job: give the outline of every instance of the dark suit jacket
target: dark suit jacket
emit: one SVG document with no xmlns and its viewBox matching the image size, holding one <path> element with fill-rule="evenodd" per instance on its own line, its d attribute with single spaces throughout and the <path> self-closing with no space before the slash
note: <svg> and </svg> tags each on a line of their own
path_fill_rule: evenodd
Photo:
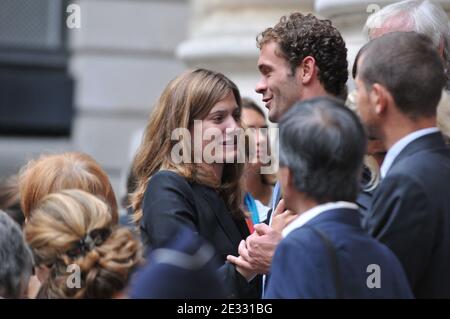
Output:
<svg viewBox="0 0 450 319">
<path fill-rule="evenodd" d="M 165 246 L 161 249 L 153 250 L 147 258 L 146 263 L 133 277 L 129 289 L 128 297 L 135 299 L 194 299 L 225 298 L 224 287 L 216 271 L 219 265 L 213 259 L 214 249 L 200 237 L 185 227 L 179 227 L 173 239 Z"/>
<path fill-rule="evenodd" d="M 228 297 L 247 298 L 260 298 L 260 277 L 255 278 L 250 284 L 237 272 L 234 266 L 226 261 L 226 255 L 238 255 L 238 244 L 250 234 L 244 219 L 238 220 L 233 219 L 222 199 L 214 189 L 206 186 L 188 182 L 186 179 L 174 172 L 164 170 L 153 175 L 149 182 L 143 199 L 143 217 L 140 225 L 142 238 L 144 245 L 153 249 L 161 247 L 173 236 L 173 232 L 181 225 L 186 226 L 205 239 L 216 249 L 216 257 L 222 266 L 219 268 L 219 272 L 228 289 Z"/>
<path fill-rule="evenodd" d="M 445 146 L 441 133 L 434 133 L 422 137 L 410 143 L 398 156 L 375 192 L 371 209 L 363 225 L 370 234 L 388 246 L 397 256 L 402 263 L 416 298 L 450 298 L 450 150 Z"/>
<path fill-rule="evenodd" d="M 406 298 L 411 298 L 412 294 L 404 272 L 398 260 L 390 250 L 365 233 L 360 225 L 360 217 L 357 210 L 343 208 L 326 211 L 312 219 L 301 227 L 294 230 L 283 239 L 276 250 L 272 265 L 271 274 L 265 298 Z M 369 288 L 366 281 L 373 282 L 369 277 L 375 272 L 367 267 L 373 264 L 380 266 L 380 288 Z M 336 261 L 336 275 L 333 271 L 333 262 L 324 240 L 314 229 L 318 230 L 325 235 L 332 247 Z M 340 296 L 337 291 L 337 279 L 341 283 Z"/>
</svg>

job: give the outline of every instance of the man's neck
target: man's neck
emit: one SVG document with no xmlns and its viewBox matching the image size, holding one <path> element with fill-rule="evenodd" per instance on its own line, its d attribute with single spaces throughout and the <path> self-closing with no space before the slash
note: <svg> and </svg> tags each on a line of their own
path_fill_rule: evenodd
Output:
<svg viewBox="0 0 450 319">
<path fill-rule="evenodd" d="M 302 91 L 301 101 L 303 101 L 318 97 L 320 97 L 329 96 L 334 97 L 326 91 L 318 79 L 313 81 L 308 85 L 303 87 L 303 93 Z"/>
<path fill-rule="evenodd" d="M 295 196 L 295 200 L 290 209 L 295 211 L 296 212 L 300 215 L 313 208 L 319 205 L 320 204 L 316 201 L 310 198 L 305 197 L 303 194 L 299 193 Z"/>
</svg>

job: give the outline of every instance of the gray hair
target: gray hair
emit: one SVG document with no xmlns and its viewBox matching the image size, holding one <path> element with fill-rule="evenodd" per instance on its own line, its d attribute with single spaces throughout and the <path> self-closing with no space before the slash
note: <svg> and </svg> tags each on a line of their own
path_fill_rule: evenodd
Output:
<svg viewBox="0 0 450 319">
<path fill-rule="evenodd" d="M 293 174 L 295 187 L 299 191 L 320 203 L 331 201 L 355 201 L 359 190 L 363 159 L 366 149 L 366 135 L 363 127 L 357 116 L 340 101 L 326 97 L 321 97 L 297 103 L 283 116 L 280 122 L 280 166 L 289 168 Z"/>
<path fill-rule="evenodd" d="M 31 251 L 25 242 L 23 237 L 22 232 L 17 223 L 12 220 L 6 213 L 0 210 L 0 296 L 4 298 L 20 298 L 22 294 L 22 288 L 27 284 L 33 268 L 33 257 Z"/>
<path fill-rule="evenodd" d="M 373 30 L 381 27 L 388 20 L 401 14 L 407 15 L 412 29 L 408 31 L 414 31 L 429 36 L 432 40 L 434 45 L 438 47 L 443 36 L 448 40 L 450 27 L 449 24 L 449 20 L 447 15 L 441 6 L 428 0 L 405 0 L 387 6 L 369 16 L 364 27 L 364 32 L 370 40 L 372 38 L 371 34 Z"/>
<path fill-rule="evenodd" d="M 446 13 L 439 4 L 426 0 L 405 0 L 386 6 L 373 14 L 368 18 L 364 27 L 364 33 L 370 41 L 373 37 L 372 33 L 375 29 L 379 28 L 392 18 L 401 15 L 406 15 L 411 29 L 407 31 L 414 31 L 421 34 L 427 35 L 432 41 L 435 48 L 439 48 L 441 41 L 444 41 L 444 58 L 447 76 L 449 79 L 450 71 L 450 24 L 449 19 Z M 389 30 L 392 31 L 400 31 L 398 30 Z"/>
</svg>

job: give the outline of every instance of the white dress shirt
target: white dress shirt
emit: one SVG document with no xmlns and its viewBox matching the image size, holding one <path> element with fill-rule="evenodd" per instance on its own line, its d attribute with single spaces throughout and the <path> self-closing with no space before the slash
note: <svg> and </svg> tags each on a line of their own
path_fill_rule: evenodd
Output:
<svg viewBox="0 0 450 319">
<path fill-rule="evenodd" d="M 409 134 L 402 138 L 398 141 L 389 149 L 381 166 L 380 171 L 381 178 L 385 177 L 388 171 L 397 157 L 405 147 L 415 140 L 423 136 L 434 133 L 439 132 L 439 129 L 436 127 L 430 127 L 432 128 L 427 128 L 416 131 Z"/>
<path fill-rule="evenodd" d="M 300 228 L 308 222 L 322 213 L 328 211 L 335 209 L 341 209 L 343 208 L 355 210 L 356 214 L 359 208 L 357 204 L 351 202 L 341 201 L 338 202 L 331 202 L 319 205 L 312 208 L 308 210 L 301 214 L 294 220 L 283 229 L 282 234 L 283 238 L 287 237 L 287 235 L 296 229 Z"/>
</svg>

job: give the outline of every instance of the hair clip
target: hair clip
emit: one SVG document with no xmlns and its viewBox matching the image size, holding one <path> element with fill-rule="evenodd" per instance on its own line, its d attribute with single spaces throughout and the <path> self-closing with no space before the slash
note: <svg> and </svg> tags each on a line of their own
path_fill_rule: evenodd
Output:
<svg viewBox="0 0 450 319">
<path fill-rule="evenodd" d="M 72 258 L 83 256 L 90 251 L 96 247 L 101 245 L 111 234 L 111 230 L 107 228 L 101 228 L 99 229 L 95 229 L 87 234 L 75 244 L 73 248 L 67 251 L 67 255 Z"/>
</svg>

